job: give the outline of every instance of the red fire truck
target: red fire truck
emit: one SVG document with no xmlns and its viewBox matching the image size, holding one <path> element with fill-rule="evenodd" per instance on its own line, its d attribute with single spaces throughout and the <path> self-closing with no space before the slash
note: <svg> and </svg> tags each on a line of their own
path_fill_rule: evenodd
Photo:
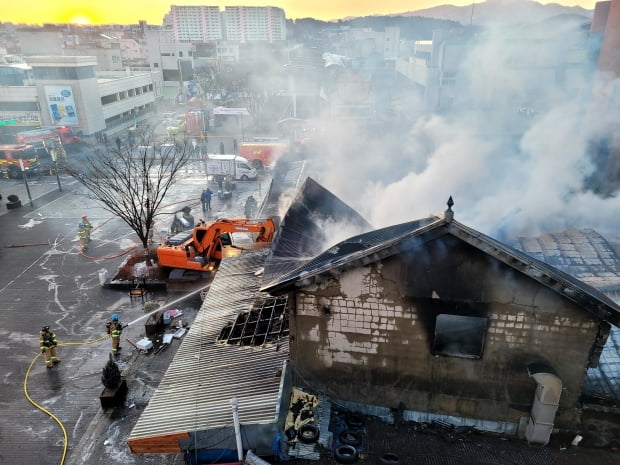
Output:
<svg viewBox="0 0 620 465">
<path fill-rule="evenodd" d="M 40 165 L 36 152 L 33 146 L 24 144 L 5 144 L 0 146 L 0 172 L 3 177 L 14 179 L 20 178 L 22 173 L 37 175 Z"/>
<path fill-rule="evenodd" d="M 21 144 L 42 145 L 44 140 L 49 139 L 59 138 L 63 146 L 68 147 L 74 144 L 79 144 L 82 140 L 73 134 L 71 127 L 67 126 L 45 126 L 36 129 L 19 132 L 15 136 L 16 142 Z"/>
<path fill-rule="evenodd" d="M 289 144 L 278 139 L 260 138 L 256 138 L 250 141 L 244 142 L 239 145 L 239 155 L 248 160 L 254 168 L 259 169 L 270 165 L 274 162 L 284 153 L 289 152 Z"/>
<path fill-rule="evenodd" d="M 209 126 L 208 117 L 208 112 L 204 110 L 194 110 L 188 111 L 185 115 L 185 131 L 186 135 L 197 136 L 202 136 L 206 135 Z"/>
</svg>

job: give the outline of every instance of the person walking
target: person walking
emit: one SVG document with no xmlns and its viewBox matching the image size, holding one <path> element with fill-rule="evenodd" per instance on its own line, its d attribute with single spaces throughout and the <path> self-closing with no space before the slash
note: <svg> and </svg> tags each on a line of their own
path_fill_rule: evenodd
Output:
<svg viewBox="0 0 620 465">
<path fill-rule="evenodd" d="M 121 350 L 120 343 L 120 337 L 122 333 L 123 328 L 123 324 L 119 320 L 118 314 L 112 314 L 110 321 L 106 323 L 107 334 L 111 335 L 112 344 L 111 351 L 114 356 L 117 356 L 119 351 Z"/>
<path fill-rule="evenodd" d="M 115 141 L 117 148 L 119 152 L 121 151 L 122 143 L 122 142 L 119 136 L 118 135 L 115 139 Z"/>
<path fill-rule="evenodd" d="M 135 139 L 132 133 L 130 131 L 127 135 L 127 145 L 130 151 L 134 148 L 135 140 Z"/>
<path fill-rule="evenodd" d="M 234 139 L 233 142 L 233 153 L 236 154 L 237 154 L 238 149 L 237 140 L 238 139 Z"/>
<path fill-rule="evenodd" d="M 85 252 L 88 248 L 88 243 L 90 235 L 90 231 L 83 222 L 79 222 L 78 225 L 78 235 L 80 247 L 81 252 Z"/>
<path fill-rule="evenodd" d="M 56 351 L 57 343 L 57 339 L 55 334 L 50 330 L 50 326 L 46 325 L 41 328 L 40 334 L 40 350 L 44 357 L 45 363 L 47 368 L 53 368 L 55 364 L 62 362 L 57 356 Z"/>
<path fill-rule="evenodd" d="M 211 191 L 209 187 L 205 188 L 207 189 L 204 189 L 201 195 L 201 200 L 203 213 L 207 213 L 207 210 L 211 210 L 211 201 L 213 192 Z"/>
<path fill-rule="evenodd" d="M 254 199 L 253 195 L 251 195 L 247 198 L 244 209 L 244 213 L 246 218 L 253 218 L 257 208 L 257 204 L 255 199 Z"/>
<path fill-rule="evenodd" d="M 86 214 L 82 216 L 82 221 L 81 221 L 84 226 L 86 237 L 86 243 L 88 243 L 92 240 L 90 238 L 91 230 L 94 228 L 88 219 Z"/>
<path fill-rule="evenodd" d="M 107 147 L 108 141 L 107 134 L 104 132 L 102 135 L 102 140 L 105 146 L 106 145 Z"/>
<path fill-rule="evenodd" d="M 224 141 L 220 142 L 219 151 L 220 149 L 220 154 L 225 154 L 225 147 L 223 142 Z"/>
</svg>

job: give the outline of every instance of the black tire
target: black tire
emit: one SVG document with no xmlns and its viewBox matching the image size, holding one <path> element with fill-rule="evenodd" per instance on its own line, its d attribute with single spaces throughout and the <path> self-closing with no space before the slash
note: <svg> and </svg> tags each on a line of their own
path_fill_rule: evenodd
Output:
<svg viewBox="0 0 620 465">
<path fill-rule="evenodd" d="M 17 168 L 13 167 L 10 167 L 9 170 L 8 174 L 9 178 L 14 179 L 18 179 L 22 177 L 21 170 Z"/>
<path fill-rule="evenodd" d="M 342 464 L 346 465 L 355 463 L 358 460 L 359 456 L 358 452 L 356 448 L 350 445 L 342 445 L 334 450 L 334 457 L 336 461 Z"/>
<path fill-rule="evenodd" d="M 350 430 L 345 430 L 340 433 L 339 438 L 340 442 L 344 444 L 350 445 L 356 447 L 362 444 L 362 438 L 363 440 L 362 434 L 356 431 Z"/>
<path fill-rule="evenodd" d="M 317 442 L 320 434 L 319 430 L 314 424 L 308 423 L 301 426 L 298 431 L 298 439 L 302 442 L 306 444 L 311 444 Z"/>
<path fill-rule="evenodd" d="M 241 176 L 241 180 L 243 181 L 247 181 L 248 180 L 248 176 L 244 174 L 244 175 Z"/>
<path fill-rule="evenodd" d="M 385 452 L 380 458 L 380 463 L 383 465 L 400 465 L 400 461 L 399 456 L 391 452 Z"/>
<path fill-rule="evenodd" d="M 349 428 L 362 428 L 364 425 L 364 421 L 362 416 L 355 414 L 350 414 L 345 418 L 346 424 L 347 424 Z"/>
</svg>

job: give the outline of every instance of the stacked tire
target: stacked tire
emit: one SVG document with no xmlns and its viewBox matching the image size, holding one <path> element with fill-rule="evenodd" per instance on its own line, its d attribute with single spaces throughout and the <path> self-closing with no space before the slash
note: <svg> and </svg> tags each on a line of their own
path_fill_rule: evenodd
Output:
<svg viewBox="0 0 620 465">
<path fill-rule="evenodd" d="M 345 419 L 347 429 L 343 430 L 338 436 L 338 441 L 339 445 L 334 450 L 334 457 L 337 462 L 344 465 L 349 465 L 355 463 L 359 458 L 359 454 L 358 447 L 363 443 L 363 434 L 361 430 L 364 425 L 363 419 L 358 415 L 350 414 Z"/>
</svg>

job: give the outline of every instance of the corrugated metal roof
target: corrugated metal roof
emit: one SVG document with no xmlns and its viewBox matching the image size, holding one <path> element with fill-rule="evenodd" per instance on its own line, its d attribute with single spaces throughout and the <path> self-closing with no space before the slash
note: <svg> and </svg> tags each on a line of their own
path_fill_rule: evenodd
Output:
<svg viewBox="0 0 620 465">
<path fill-rule="evenodd" d="M 260 280 L 255 274 L 264 264 L 269 249 L 247 252 L 241 256 L 224 259 L 196 318 L 181 343 L 173 360 L 147 406 L 132 431 L 127 443 L 147 438 L 166 440 L 166 436 L 186 432 L 196 432 L 229 426 L 233 423 L 229 399 L 235 398 L 239 399 L 239 412 L 243 424 L 259 424 L 273 422 L 275 418 L 281 380 L 277 374 L 288 358 L 288 338 L 260 346 L 238 346 L 217 342 L 222 328 L 234 320 L 237 314 L 250 310 L 257 299 Z"/>
</svg>

